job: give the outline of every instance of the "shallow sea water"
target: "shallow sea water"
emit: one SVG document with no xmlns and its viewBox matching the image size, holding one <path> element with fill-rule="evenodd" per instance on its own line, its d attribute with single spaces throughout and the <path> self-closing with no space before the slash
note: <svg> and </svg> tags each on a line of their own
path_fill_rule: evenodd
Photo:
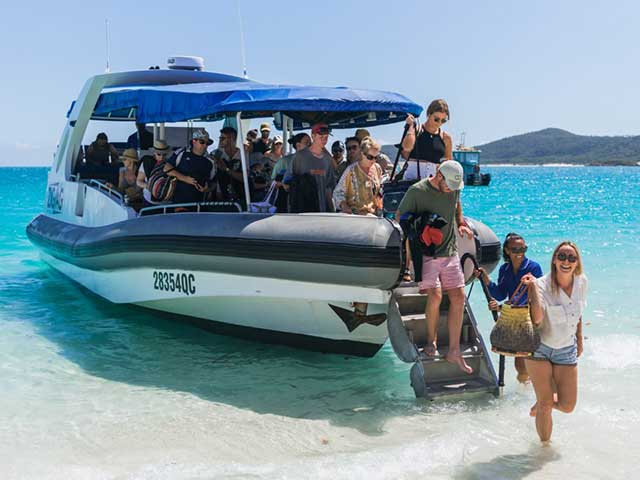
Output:
<svg viewBox="0 0 640 480">
<path fill-rule="evenodd" d="M 640 266 L 640 168 L 493 167 L 491 187 L 465 188 L 463 198 L 465 213 L 488 224 L 502 239 L 509 230 L 523 234 L 529 242 L 529 256 L 548 268 L 551 251 L 560 239 L 571 238 L 581 247 L 591 288 L 585 321 L 585 352 L 579 367 L 579 402 L 573 415 L 554 414 L 555 427 L 552 446 L 540 447 L 528 410 L 535 398 L 531 386 L 516 385 L 513 367 L 508 361 L 505 396 L 429 402 L 415 399 L 409 383 L 409 365 L 399 361 L 388 344 L 372 359 L 317 354 L 223 337 L 155 317 L 153 313 L 110 304 L 89 293 L 45 265 L 25 236 L 25 226 L 42 208 L 47 169 L 0 168 L 0 202 L 7 207 L 0 220 L 0 478 L 138 478 L 183 479 L 202 478 L 373 478 L 491 479 L 498 478 L 631 478 L 636 470 L 634 453 L 640 449 L 640 320 L 637 298 Z M 474 288 L 470 300 L 486 338 L 492 323 L 479 288 Z"/>
</svg>

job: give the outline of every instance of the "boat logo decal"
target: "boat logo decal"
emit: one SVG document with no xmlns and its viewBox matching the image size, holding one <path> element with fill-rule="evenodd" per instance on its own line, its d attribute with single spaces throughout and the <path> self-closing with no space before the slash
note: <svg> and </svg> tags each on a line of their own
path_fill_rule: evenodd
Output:
<svg viewBox="0 0 640 480">
<path fill-rule="evenodd" d="M 61 184 L 56 182 L 49 185 L 47 190 L 46 201 L 46 210 L 51 213 L 59 213 L 62 211 L 63 199 L 64 188 Z"/>
<path fill-rule="evenodd" d="M 154 289 L 157 290 L 171 292 L 178 292 L 188 296 L 196 293 L 195 274 L 178 273 L 162 271 L 153 271 Z"/>
<path fill-rule="evenodd" d="M 386 319 L 386 313 L 368 315 L 357 312 L 355 308 L 353 311 L 329 304 L 331 308 L 341 319 L 345 324 L 349 332 L 352 332 L 361 325 L 366 323 L 376 326 L 381 325 Z"/>
</svg>

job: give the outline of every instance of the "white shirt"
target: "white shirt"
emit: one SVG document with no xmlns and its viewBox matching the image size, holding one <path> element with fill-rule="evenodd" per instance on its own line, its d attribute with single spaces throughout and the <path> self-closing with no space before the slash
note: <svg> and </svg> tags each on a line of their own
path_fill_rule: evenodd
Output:
<svg viewBox="0 0 640 480">
<path fill-rule="evenodd" d="M 570 298 L 560 287 L 555 294 L 551 287 L 551 275 L 547 274 L 536 280 L 539 296 L 544 313 L 540 335 L 542 343 L 554 349 L 570 346 L 574 344 L 577 327 L 586 306 L 586 296 L 588 288 L 588 283 L 586 275 L 578 275 L 574 276 L 573 286 Z"/>
</svg>

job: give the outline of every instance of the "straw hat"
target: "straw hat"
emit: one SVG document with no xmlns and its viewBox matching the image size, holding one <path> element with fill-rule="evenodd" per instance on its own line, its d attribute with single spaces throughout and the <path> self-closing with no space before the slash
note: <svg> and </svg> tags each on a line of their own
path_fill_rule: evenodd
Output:
<svg viewBox="0 0 640 480">
<path fill-rule="evenodd" d="M 167 153 L 171 150 L 168 144 L 163 140 L 155 140 L 153 144 L 153 148 L 154 152 L 159 153 Z"/>
<path fill-rule="evenodd" d="M 121 160 L 128 159 L 132 160 L 135 162 L 139 162 L 137 150 L 132 148 L 129 148 L 124 150 L 122 156 L 121 155 Z"/>
</svg>

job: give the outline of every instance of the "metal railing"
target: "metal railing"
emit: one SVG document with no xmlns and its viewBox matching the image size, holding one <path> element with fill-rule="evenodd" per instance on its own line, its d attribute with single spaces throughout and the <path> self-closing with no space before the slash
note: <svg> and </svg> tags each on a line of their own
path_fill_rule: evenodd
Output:
<svg viewBox="0 0 640 480">
<path fill-rule="evenodd" d="M 166 214 L 169 209 L 173 211 L 169 213 L 174 213 L 176 208 L 190 209 L 195 207 L 195 212 L 198 213 L 202 212 L 204 207 L 206 212 L 206 207 L 225 208 L 233 207 L 238 212 L 242 212 L 241 206 L 236 202 L 231 202 L 227 201 L 217 202 L 196 202 L 188 203 L 168 204 L 156 205 L 142 208 L 139 212 L 139 216 L 144 216 L 155 213 L 159 213 Z"/>
<path fill-rule="evenodd" d="M 92 178 L 89 182 L 89 186 L 95 186 L 100 191 L 106 193 L 115 197 L 119 199 L 121 203 L 126 204 L 124 195 L 115 189 L 108 186 L 100 181 Z"/>
</svg>

